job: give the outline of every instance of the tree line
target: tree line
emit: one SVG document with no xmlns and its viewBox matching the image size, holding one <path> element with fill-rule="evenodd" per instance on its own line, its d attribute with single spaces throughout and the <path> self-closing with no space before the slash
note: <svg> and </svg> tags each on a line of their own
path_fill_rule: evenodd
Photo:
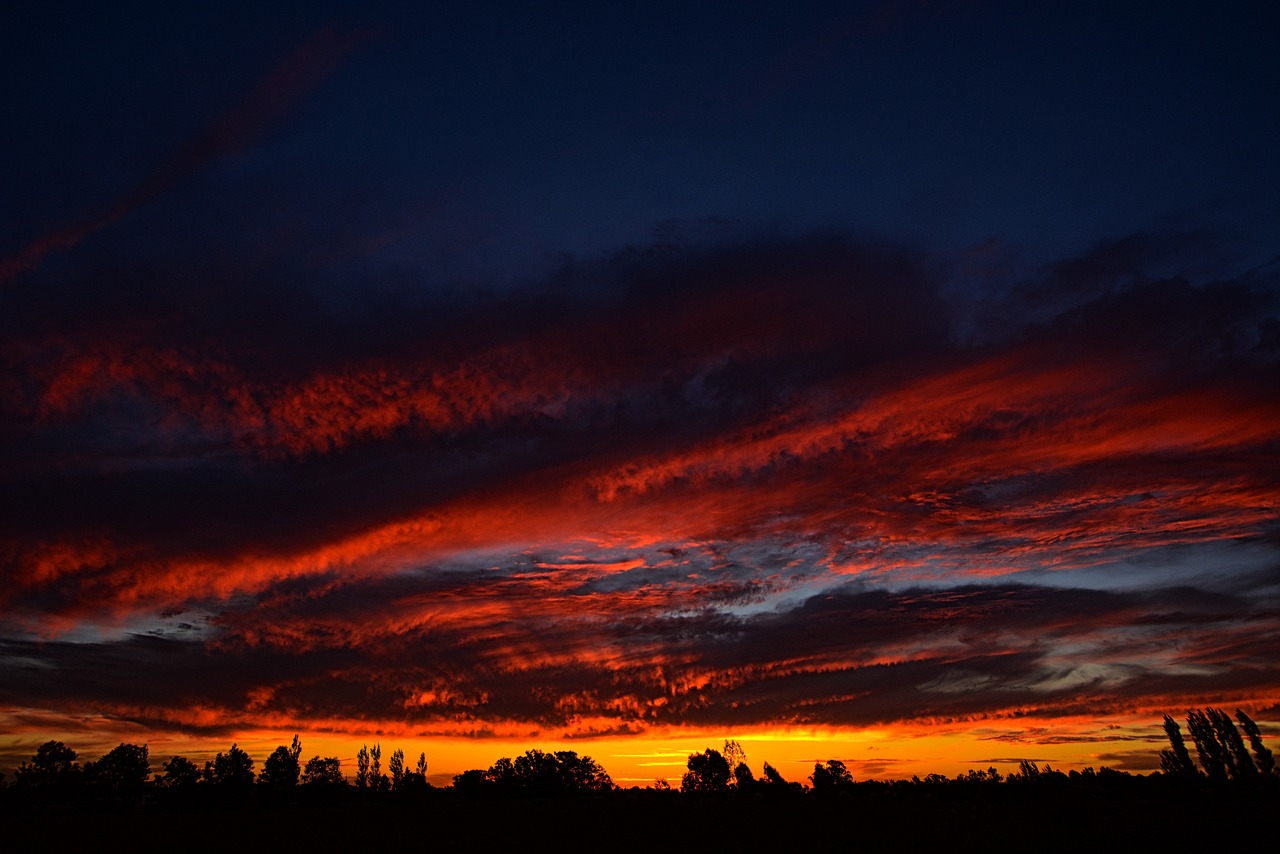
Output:
<svg viewBox="0 0 1280 854">
<path fill-rule="evenodd" d="M 256 771 L 256 761 L 235 743 L 201 766 L 183 756 L 174 755 L 153 774 L 148 746 L 122 743 L 98 759 L 79 764 L 77 752 L 58 740 L 41 743 L 29 762 L 21 763 L 11 785 L 0 776 L 0 793 L 13 802 L 103 802 L 113 804 L 228 802 L 331 802 L 355 799 L 407 800 L 442 793 L 466 797 L 530 797 L 597 796 L 620 791 L 603 767 L 590 757 L 571 751 L 544 752 L 533 748 L 515 759 L 503 757 L 486 769 L 470 769 L 454 776 L 449 787 L 433 787 L 427 780 L 427 759 L 423 752 L 411 766 L 402 749 L 393 750 L 383 771 L 381 744 L 363 745 L 356 755 L 354 773 L 348 780 L 339 758 L 315 756 L 302 763 L 302 743 L 296 734 L 289 745 L 278 746 Z M 937 774 L 887 784 L 876 781 L 857 782 L 843 760 L 817 761 L 806 781 L 790 781 L 766 761 L 758 778 L 746 762 L 746 752 L 737 741 L 726 740 L 722 748 L 689 754 L 678 792 L 690 796 L 818 797 L 847 796 L 866 786 L 1024 786 L 1115 781 L 1133 776 L 1110 769 L 1063 772 L 1024 759 L 1017 771 L 1004 775 L 995 769 L 969 770 L 953 779 Z M 1238 709 L 1235 722 L 1219 708 L 1190 709 L 1186 720 L 1199 763 L 1193 761 L 1177 721 L 1165 714 L 1162 725 L 1171 746 L 1160 753 L 1161 771 L 1150 776 L 1168 781 L 1206 785 L 1260 782 L 1280 786 L 1280 773 L 1256 723 Z M 657 793 L 675 792 L 666 780 L 657 780 L 646 790 Z"/>
</svg>

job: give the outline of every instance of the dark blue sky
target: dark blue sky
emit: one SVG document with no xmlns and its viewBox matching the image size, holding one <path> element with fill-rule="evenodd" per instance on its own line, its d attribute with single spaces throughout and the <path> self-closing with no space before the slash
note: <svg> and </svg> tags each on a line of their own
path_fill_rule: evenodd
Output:
<svg viewBox="0 0 1280 854">
<path fill-rule="evenodd" d="M 233 145 L 189 164 L 113 229 L 112 251 L 269 253 L 287 239 L 322 266 L 356 255 L 366 264 L 398 263 L 441 278 L 539 275 L 561 252 L 592 256 L 679 235 L 688 240 L 733 230 L 849 230 L 955 253 L 994 237 L 1003 252 L 1034 263 L 1139 231 L 1215 231 L 1248 257 L 1262 257 L 1280 222 L 1277 14 L 1266 4 L 876 2 L 819 4 L 534 4 L 370 4 L 220 5 L 215 9 L 30 8 L 4 34 L 6 195 L 3 226 L 6 251 L 110 208 L 248 99 L 264 78 L 303 54 L 306 81 L 282 95 Z"/>
</svg>

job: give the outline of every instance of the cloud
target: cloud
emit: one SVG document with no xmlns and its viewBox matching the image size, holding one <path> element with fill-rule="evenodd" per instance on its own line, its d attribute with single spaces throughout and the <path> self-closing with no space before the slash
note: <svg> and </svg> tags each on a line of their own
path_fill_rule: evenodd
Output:
<svg viewBox="0 0 1280 854">
<path fill-rule="evenodd" d="M 1226 702 L 1275 703 L 1278 620 L 1274 581 L 1277 490 L 1274 464 L 1279 416 L 1276 281 L 1266 270 L 1200 283 L 1143 272 L 1172 262 L 1153 239 L 1143 253 L 1068 260 L 1045 271 L 1039 282 L 957 305 L 944 286 L 945 269 L 923 252 L 830 235 L 801 240 L 766 238 L 704 249 L 636 251 L 574 264 L 529 285 L 469 290 L 422 281 L 406 289 L 379 270 L 325 292 L 270 278 L 217 279 L 215 267 L 172 289 L 166 264 L 132 270 L 94 260 L 48 289 L 11 289 L 3 295 L 0 486 L 22 500 L 0 521 L 2 701 L 10 707 L 112 716 L 145 727 L 218 734 L 297 721 L 334 729 L 373 726 L 446 734 L 638 732 L 657 727 L 830 726 L 1121 713 Z M 1201 570 L 1161 579 L 1149 568 L 1174 559 L 1206 561 Z M 953 318 L 978 304 L 985 332 L 962 335 Z M 336 310 L 364 286 L 373 296 L 355 313 Z"/>
<path fill-rule="evenodd" d="M 1277 677 L 1274 660 L 1257 654 L 1204 667 L 1195 653 L 1245 625 L 1274 631 L 1280 610 L 1182 587 L 1137 594 L 1011 585 L 868 591 L 850 585 L 807 598 L 796 607 L 737 616 L 716 609 L 717 593 L 692 579 L 686 600 L 601 594 L 549 573 L 514 567 L 504 573 L 426 573 L 352 585 L 285 581 L 273 593 L 226 607 L 205 632 L 163 631 L 106 642 L 13 640 L 4 643 L 5 704 L 110 715 L 143 725 L 209 733 L 298 722 L 342 728 L 394 725 L 407 732 L 449 734 L 545 730 L 571 736 L 622 728 L 792 726 L 864 727 L 904 721 L 958 722 L 1010 716 L 1048 718 L 1162 709 L 1199 694 L 1248 699 L 1269 695 Z M 1019 741 L 1056 743 L 1052 733 L 1019 733 Z"/>
</svg>

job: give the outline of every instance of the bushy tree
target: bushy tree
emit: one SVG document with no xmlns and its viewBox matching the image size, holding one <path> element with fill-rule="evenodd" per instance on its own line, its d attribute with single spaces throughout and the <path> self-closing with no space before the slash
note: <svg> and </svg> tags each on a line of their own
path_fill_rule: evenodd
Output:
<svg viewBox="0 0 1280 854">
<path fill-rule="evenodd" d="M 156 781 L 158 785 L 167 790 L 188 790 L 199 782 L 201 778 L 201 771 L 194 762 L 182 756 L 173 756 L 169 761 L 163 764 L 162 769 L 163 773 L 157 776 Z"/>
<path fill-rule="evenodd" d="M 301 781 L 304 786 L 315 788 L 341 788 L 347 784 L 342 774 L 340 759 L 333 757 L 322 758 L 317 755 L 308 760 L 301 775 Z"/>
<path fill-rule="evenodd" d="M 59 790 L 68 790 L 80 781 L 81 768 L 76 762 L 77 752 L 60 741 L 51 740 L 39 745 L 30 763 L 23 763 L 16 769 L 15 785 L 21 789 L 50 791 Z"/>
<path fill-rule="evenodd" d="M 139 797 L 150 776 L 149 752 L 147 746 L 121 743 L 95 762 L 87 763 L 85 767 L 85 775 L 92 786 L 101 791 L 121 797 Z"/>
<path fill-rule="evenodd" d="M 225 790 L 236 789 L 248 789 L 255 781 L 254 760 L 234 742 L 226 754 L 219 752 L 213 761 L 205 764 L 204 779 L 208 782 Z"/>
<path fill-rule="evenodd" d="M 681 790 L 685 792 L 710 792 L 723 791 L 728 788 L 731 772 L 728 762 L 719 751 L 708 748 L 702 753 L 690 754 L 687 760 L 687 770 L 681 780 Z"/>
<path fill-rule="evenodd" d="M 500 792 L 525 795 L 554 796 L 605 792 L 614 789 L 614 784 L 606 771 L 589 756 L 579 756 L 575 751 L 544 752 L 533 748 L 514 760 L 504 757 L 495 762 L 484 774 L 484 780 L 489 787 Z M 455 776 L 455 787 L 459 781 Z"/>
<path fill-rule="evenodd" d="M 835 792 L 852 786 L 854 782 L 852 775 L 841 760 L 827 760 L 825 765 L 816 762 L 813 773 L 810 777 L 815 793 L 824 794 Z"/>
<path fill-rule="evenodd" d="M 300 776 L 300 764 L 301 744 L 299 736 L 295 734 L 290 747 L 278 746 L 264 762 L 262 771 L 259 777 L 259 784 L 277 790 L 287 790 L 296 786 Z"/>
<path fill-rule="evenodd" d="M 470 795 L 478 795 L 488 790 L 491 786 L 488 772 L 482 769 L 470 769 L 453 776 L 453 789 L 457 792 Z"/>
</svg>

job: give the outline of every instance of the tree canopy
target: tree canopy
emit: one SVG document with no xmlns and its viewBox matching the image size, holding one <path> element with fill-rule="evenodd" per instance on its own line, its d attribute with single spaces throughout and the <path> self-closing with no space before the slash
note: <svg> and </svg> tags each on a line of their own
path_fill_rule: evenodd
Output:
<svg viewBox="0 0 1280 854">
<path fill-rule="evenodd" d="M 681 790 L 685 792 L 709 792 L 724 791 L 728 789 L 731 773 L 728 761 L 719 751 L 708 748 L 702 753 L 689 754 L 686 765 L 687 769 L 681 780 Z"/>
<path fill-rule="evenodd" d="M 533 749 L 513 760 L 505 757 L 497 761 L 484 774 L 485 783 L 504 793 L 550 796 L 604 792 L 614 789 L 614 785 L 607 772 L 589 756 L 579 756 L 575 751 L 561 751 L 549 753 Z"/>
</svg>

